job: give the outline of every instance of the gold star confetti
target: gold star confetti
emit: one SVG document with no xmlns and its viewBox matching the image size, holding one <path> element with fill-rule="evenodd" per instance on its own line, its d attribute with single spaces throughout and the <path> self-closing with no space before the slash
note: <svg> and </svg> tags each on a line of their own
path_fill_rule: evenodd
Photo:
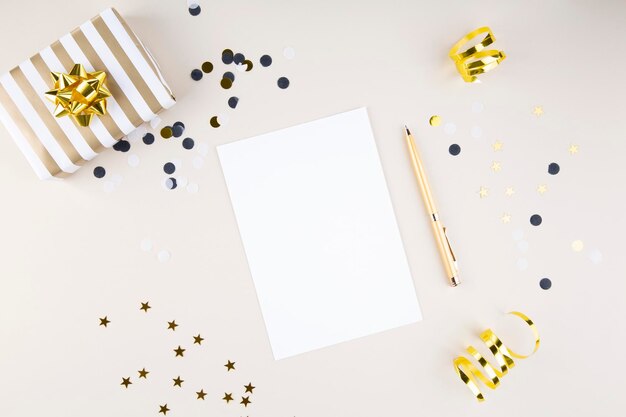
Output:
<svg viewBox="0 0 626 417">
<path fill-rule="evenodd" d="M 174 352 L 177 354 L 174 356 L 178 357 L 179 356 L 183 357 L 184 356 L 183 352 L 184 354 L 185 349 L 181 348 L 180 344 L 177 349 L 174 349 Z"/>
<path fill-rule="evenodd" d="M 499 172 L 501 169 L 501 163 L 499 162 L 494 161 L 491 166 L 492 171 L 495 172 Z"/>
<path fill-rule="evenodd" d="M 546 193 L 548 190 L 547 186 L 544 184 L 538 185 L 537 192 L 542 195 Z"/>
<path fill-rule="evenodd" d="M 251 403 L 250 399 L 249 401 L 249 396 L 247 397 L 242 397 L 242 402 L 241 400 L 240 404 L 245 405 L 243 406 L 247 408 L 247 405 Z"/>
<path fill-rule="evenodd" d="M 577 145 L 571 145 L 568 150 L 571 155 L 575 155 L 576 154 L 579 152 L 579 146 Z"/>
<path fill-rule="evenodd" d="M 203 339 L 199 333 L 197 336 L 193 336 L 194 340 L 194 344 L 196 344 L 201 345 L 201 344 L 204 339 L 204 337 Z"/>
<path fill-rule="evenodd" d="M 515 193 L 515 191 L 513 187 L 507 187 L 505 190 L 505 195 L 510 197 L 514 195 Z"/>
<path fill-rule="evenodd" d="M 538 117 L 540 117 L 543 113 L 544 112 L 542 106 L 535 106 L 533 110 L 533 114 L 537 116 Z"/>
<path fill-rule="evenodd" d="M 175 323 L 175 320 L 174 320 L 170 322 L 168 322 L 168 329 L 170 329 L 174 331 L 175 331 L 175 330 L 178 325 L 178 324 Z"/>
<path fill-rule="evenodd" d="M 143 303 L 142 301 L 141 305 L 140 310 L 142 310 L 147 313 L 148 311 L 148 309 L 152 308 L 149 304 L 149 302 L 148 302 Z"/>
<path fill-rule="evenodd" d="M 119 385 L 124 385 L 125 388 L 128 388 L 128 385 L 132 384 L 131 380 L 130 382 L 130 377 L 126 377 L 128 378 L 122 378 L 123 380 L 121 384 Z"/>
<path fill-rule="evenodd" d="M 511 222 L 511 215 L 506 213 L 502 215 L 501 218 L 502 223 L 507 224 Z"/>
<path fill-rule="evenodd" d="M 225 395 L 222 399 L 226 401 L 228 404 L 231 401 L 233 401 L 232 393 L 225 393 Z"/>
<path fill-rule="evenodd" d="M 253 393 L 253 390 L 257 387 L 254 387 L 250 382 L 248 385 L 244 385 L 245 391 L 245 393 Z"/>
<path fill-rule="evenodd" d="M 231 370 L 235 370 L 235 362 L 230 362 L 232 361 L 228 360 L 227 364 L 223 365 L 227 368 L 227 372 Z"/>
<path fill-rule="evenodd" d="M 487 197 L 489 192 L 488 189 L 482 186 L 481 186 L 479 191 L 478 193 L 481 199 Z"/>
<path fill-rule="evenodd" d="M 197 398 L 198 399 L 204 400 L 204 399 L 206 395 L 206 392 L 205 394 L 202 388 L 200 391 L 196 392 Z"/>
<path fill-rule="evenodd" d="M 496 141 L 493 145 L 492 143 L 492 147 L 494 151 L 498 151 L 502 150 L 503 144 L 502 142 L 498 141 Z"/>
<path fill-rule="evenodd" d="M 99 318 L 100 322 L 100 324 L 98 325 L 102 326 L 107 327 L 110 322 L 110 319 L 109 321 L 106 315 L 105 317 L 101 318 Z"/>
<path fill-rule="evenodd" d="M 429 120 L 429 124 L 432 126 L 436 127 L 440 125 L 441 123 L 441 117 L 437 115 L 433 115 Z"/>
<path fill-rule="evenodd" d="M 139 375 L 139 378 L 142 378 L 147 379 L 147 375 L 149 374 L 149 371 L 146 370 L 145 367 L 143 369 L 138 371 Z"/>
<path fill-rule="evenodd" d="M 179 375 L 177 378 L 173 379 L 174 383 L 174 386 L 182 387 L 182 383 L 185 381 L 181 379 Z"/>
<path fill-rule="evenodd" d="M 167 406 L 167 404 L 163 405 L 159 405 L 160 408 L 159 413 L 166 415 L 169 410 L 170 412 L 170 410 Z"/>
</svg>

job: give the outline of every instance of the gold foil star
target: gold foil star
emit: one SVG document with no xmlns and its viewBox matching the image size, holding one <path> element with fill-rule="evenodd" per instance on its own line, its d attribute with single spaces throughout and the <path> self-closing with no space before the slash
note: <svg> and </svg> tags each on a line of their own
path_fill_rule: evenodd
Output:
<svg viewBox="0 0 626 417">
<path fill-rule="evenodd" d="M 159 405 L 160 409 L 159 413 L 166 415 L 169 410 L 170 412 L 170 410 L 167 406 L 167 404 L 163 405 Z"/>
<path fill-rule="evenodd" d="M 168 329 L 170 329 L 174 331 L 175 331 L 175 330 L 178 325 L 178 324 L 175 323 L 175 320 L 174 320 L 170 322 L 168 322 Z"/>
<path fill-rule="evenodd" d="M 492 147 L 494 151 L 498 151 L 502 150 L 503 144 L 502 142 L 498 141 L 496 141 L 493 145 L 492 143 Z"/>
<path fill-rule="evenodd" d="M 548 190 L 547 186 L 544 184 L 540 185 L 539 185 L 537 189 L 537 192 L 542 195 L 546 193 Z"/>
<path fill-rule="evenodd" d="M 202 388 L 200 391 L 196 392 L 197 396 L 197 399 L 205 400 L 204 399 L 206 395 L 206 392 L 205 394 Z"/>
<path fill-rule="evenodd" d="M 201 344 L 204 339 L 204 337 L 203 339 L 199 333 L 197 336 L 193 336 L 194 340 L 194 344 L 196 344 L 201 345 Z"/>
<path fill-rule="evenodd" d="M 247 397 L 242 397 L 242 402 L 241 400 L 240 404 L 245 405 L 243 406 L 247 408 L 247 405 L 251 403 L 250 399 L 249 401 L 249 396 Z"/>
<path fill-rule="evenodd" d="M 233 400 L 232 393 L 225 393 L 225 395 L 222 399 L 226 401 L 228 403 Z"/>
<path fill-rule="evenodd" d="M 515 191 L 513 187 L 507 187 L 505 190 L 505 195 L 510 197 L 514 195 L 515 193 Z"/>
<path fill-rule="evenodd" d="M 106 79 L 106 73 L 102 71 L 91 72 L 87 72 L 82 64 L 75 64 L 69 74 L 58 72 L 51 72 L 51 76 L 55 87 L 44 95 L 55 104 L 54 115 L 57 117 L 70 116 L 81 126 L 89 126 L 94 115 L 104 115 L 107 113 L 106 104 L 106 99 L 112 95 L 107 88 L 105 83 Z"/>
<path fill-rule="evenodd" d="M 141 310 L 145 311 L 143 312 L 148 312 L 148 309 L 152 308 L 149 304 L 149 302 L 148 302 L 143 303 L 142 301 L 140 309 Z"/>
<path fill-rule="evenodd" d="M 494 161 L 491 166 L 492 171 L 495 172 L 499 172 L 501 169 L 501 163 L 499 162 Z"/>
<path fill-rule="evenodd" d="M 179 375 L 177 378 L 173 379 L 174 383 L 174 386 L 182 387 L 182 383 L 185 381 L 179 378 L 181 377 Z"/>
<path fill-rule="evenodd" d="M 479 194 L 480 198 L 484 198 L 488 196 L 488 189 L 482 186 L 481 185 L 479 192 Z"/>
<path fill-rule="evenodd" d="M 184 356 L 183 352 L 184 354 L 185 349 L 181 348 L 180 344 L 177 349 L 174 349 L 174 352 L 177 354 L 174 356 L 178 357 L 179 356 L 183 357 Z"/>
<path fill-rule="evenodd" d="M 506 224 L 511 222 L 511 215 L 506 213 L 502 215 L 501 219 L 502 223 Z"/>
<path fill-rule="evenodd" d="M 146 370 L 145 367 L 143 369 L 138 371 L 139 375 L 139 378 L 142 378 L 147 379 L 147 375 L 149 374 L 149 371 Z"/>
<path fill-rule="evenodd" d="M 102 326 L 107 327 L 110 322 L 110 319 L 109 321 L 106 315 L 104 318 L 99 318 L 100 322 L 100 326 Z"/>
<path fill-rule="evenodd" d="M 126 377 L 128 378 L 123 378 L 123 380 L 121 384 L 119 385 L 124 385 L 126 389 L 127 388 L 129 387 L 127 386 L 133 383 L 130 381 L 130 377 Z"/>
<path fill-rule="evenodd" d="M 231 362 L 229 359 L 227 363 L 223 366 L 227 367 L 227 371 L 234 370 L 235 370 L 235 362 Z"/>
<path fill-rule="evenodd" d="M 245 393 L 253 393 L 253 390 L 257 387 L 252 386 L 252 385 L 250 382 L 248 385 L 244 385 L 245 391 Z"/>
<path fill-rule="evenodd" d="M 570 154 L 573 155 L 577 154 L 579 151 L 579 146 L 577 145 L 571 145 L 568 150 L 569 150 Z"/>
<path fill-rule="evenodd" d="M 533 114 L 539 117 L 543 114 L 543 110 L 542 106 L 536 106 L 535 108 L 534 106 Z"/>
</svg>

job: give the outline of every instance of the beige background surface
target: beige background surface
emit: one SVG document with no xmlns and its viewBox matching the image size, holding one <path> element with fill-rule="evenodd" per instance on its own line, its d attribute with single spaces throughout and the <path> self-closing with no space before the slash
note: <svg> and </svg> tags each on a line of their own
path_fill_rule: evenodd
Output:
<svg viewBox="0 0 626 417">
<path fill-rule="evenodd" d="M 482 415 L 486 416 L 617 415 L 622 411 L 625 365 L 619 361 L 626 338 L 624 326 L 626 285 L 622 266 L 624 230 L 624 137 L 625 95 L 623 41 L 626 37 L 626 4 L 620 1 L 314 1 L 199 1 L 204 11 L 198 18 L 189 16 L 184 0 L 138 0 L 113 3 L 154 53 L 180 102 L 162 117 L 167 125 L 181 119 L 188 126 L 184 134 L 210 147 L 201 169 L 193 167 L 198 150 L 186 151 L 176 142 L 159 139 L 151 147 L 136 141 L 128 154 L 108 150 L 66 181 L 39 182 L 4 130 L 0 134 L 1 237 L 0 242 L 0 405 L 2 416 L 157 416 L 159 404 L 167 403 L 172 416 L 281 416 Z M 358 107 L 367 105 L 423 312 L 423 322 L 282 361 L 273 359 L 215 150 L 217 145 Z M 105 1 L 21 2 L 2 0 L 2 73 L 111 4 Z M 455 374 L 450 362 L 468 344 L 478 344 L 478 332 L 490 326 L 519 351 L 529 347 L 525 330 L 503 314 L 514 308 L 525 312 L 537 322 L 543 341 L 538 354 L 517 364 L 497 391 L 486 390 L 487 403 L 477 404 Z M 457 290 L 447 287 L 411 169 L 399 126 L 408 121 L 419 139 L 444 220 L 452 233 L 464 281 Z M 448 48 L 468 30 L 490 24 L 508 59 L 479 85 L 464 84 L 447 58 Z M 223 48 L 241 51 L 256 61 L 264 52 L 273 55 L 274 65 L 240 75 L 229 93 L 217 85 L 224 68 L 218 58 Z M 198 185 L 199 193 L 163 189 L 162 163 L 179 158 L 179 173 Z M 239 400 L 248 381 L 256 386 L 249 408 L 220 400 L 226 390 Z M 215 72 L 196 84 L 187 74 L 207 59 L 217 64 Z M 434 113 L 458 127 L 453 136 L 426 123 Z M 229 114 L 230 124 L 219 129 L 210 128 L 208 118 L 218 113 Z M 293 82 L 288 90 L 279 90 L 274 82 L 284 74 Z M 91 172 L 97 164 L 107 168 L 107 177 L 98 181 Z M 460 144 L 463 152 L 455 159 L 446 152 L 451 142 Z M 297 58 L 287 61 L 281 53 L 288 44 L 296 48 Z M 544 216 L 541 227 L 532 227 L 527 220 L 534 212 Z M 233 93 L 242 99 L 234 112 L 225 103 Z M 554 161 L 562 167 L 557 176 L 547 175 L 547 164 Z M 152 252 L 141 251 L 140 242 L 147 237 L 155 243 Z M 554 285 L 546 292 L 538 287 L 541 277 L 549 277 Z M 159 263 L 157 253 L 164 249 L 172 253 L 170 262 Z M 180 344 L 187 349 L 184 358 L 175 358 L 171 350 Z M 200 332 L 207 341 L 194 347 L 191 336 Z M 107 315 L 112 322 L 107 329 L 98 326 L 98 318 Z M 141 158 L 137 169 L 127 165 L 131 153 Z M 141 300 L 154 306 L 147 315 L 138 310 Z M 186 381 L 182 389 L 170 387 L 178 374 Z M 581 253 L 570 248 L 576 238 L 585 242 Z M 118 179 L 113 193 L 103 190 L 112 177 Z M 149 379 L 138 381 L 137 370 L 147 367 Z M 166 330 L 166 320 L 180 323 L 175 333 Z M 222 364 L 236 360 L 236 371 L 227 373 Z M 491 190 L 487 199 L 477 197 L 481 185 Z M 126 390 L 118 384 L 129 375 L 134 383 Z M 200 387 L 209 393 L 204 402 L 195 399 Z M 495 154 L 490 145 L 499 139 L 505 147 Z M 473 126 L 482 128 L 482 138 L 471 137 Z M 531 114 L 534 106 L 544 106 L 541 118 Z M 492 161 L 502 162 L 501 172 L 491 172 Z M 535 192 L 539 183 L 549 186 L 546 195 Z M 577 156 L 567 152 L 572 143 L 581 147 Z M 485 106 L 481 113 L 471 111 L 475 101 Z M 510 224 L 500 222 L 503 212 L 513 216 Z M 507 185 L 516 188 L 514 197 L 504 195 Z"/>
</svg>

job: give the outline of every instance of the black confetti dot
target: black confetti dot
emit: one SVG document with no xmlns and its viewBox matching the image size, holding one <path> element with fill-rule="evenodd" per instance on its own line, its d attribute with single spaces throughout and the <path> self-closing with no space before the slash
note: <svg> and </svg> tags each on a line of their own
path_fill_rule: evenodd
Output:
<svg viewBox="0 0 626 417">
<path fill-rule="evenodd" d="M 228 101 L 228 105 L 233 109 L 234 109 L 237 107 L 239 99 L 238 97 L 232 96 L 234 97 L 230 97 Z"/>
<path fill-rule="evenodd" d="M 163 169 L 165 173 L 170 175 L 174 173 L 176 169 L 175 165 L 172 163 L 171 162 L 167 162 L 164 166 Z"/>
<path fill-rule="evenodd" d="M 560 168 L 559 164 L 552 162 L 554 163 L 550 163 L 548 167 L 548 173 L 552 175 L 555 175 L 559 173 L 560 169 Z"/>
<path fill-rule="evenodd" d="M 93 173 L 96 178 L 102 178 L 106 175 L 106 171 L 104 167 L 100 166 L 96 166 L 98 167 L 95 167 Z"/>
<path fill-rule="evenodd" d="M 454 156 L 455 156 L 459 155 L 461 151 L 461 147 L 457 144 L 451 144 L 449 148 L 449 153 Z"/>
<path fill-rule="evenodd" d="M 236 53 L 233 58 L 233 62 L 236 64 L 242 64 L 245 60 L 245 56 L 241 53 Z"/>
<path fill-rule="evenodd" d="M 201 8 L 200 6 L 196 4 L 195 7 L 191 7 L 188 9 L 190 14 L 193 16 L 198 16 L 201 12 Z"/>
<path fill-rule="evenodd" d="M 177 188 L 177 180 L 174 178 L 168 178 L 166 181 L 166 187 L 171 190 Z"/>
<path fill-rule="evenodd" d="M 150 145 L 154 143 L 155 139 L 154 135 L 151 133 L 146 133 L 143 137 L 143 141 L 146 145 Z"/>
<path fill-rule="evenodd" d="M 233 82 L 235 81 L 235 77 L 233 73 L 231 72 L 225 72 L 223 76 L 223 78 L 229 79 L 229 80 Z"/>
<path fill-rule="evenodd" d="M 539 226 L 542 222 L 542 218 L 539 214 L 535 214 L 530 217 L 530 221 L 531 225 L 535 226 Z"/>
<path fill-rule="evenodd" d="M 191 73 L 191 78 L 196 81 L 198 81 L 202 79 L 203 77 L 203 75 L 202 71 L 198 69 L 194 69 Z"/>
<path fill-rule="evenodd" d="M 163 138 L 168 139 L 172 137 L 173 133 L 172 127 L 168 126 L 165 126 L 167 127 L 162 128 L 160 133 Z"/>
<path fill-rule="evenodd" d="M 269 67 L 272 63 L 272 59 L 270 55 L 264 55 L 260 58 L 260 62 L 263 67 Z"/>
<path fill-rule="evenodd" d="M 208 61 L 207 61 L 202 64 L 201 68 L 204 73 L 210 73 L 212 72 L 214 67 L 212 63 Z"/>
<path fill-rule="evenodd" d="M 289 79 L 285 77 L 280 77 L 277 82 L 278 87 L 282 89 L 285 89 L 289 87 L 290 83 Z"/>
<path fill-rule="evenodd" d="M 234 56 L 233 51 L 229 49 L 225 49 L 222 53 L 222 61 L 223 63 L 228 65 L 232 63 L 234 59 Z"/>
<path fill-rule="evenodd" d="M 180 126 L 184 131 L 185 127 L 185 126 L 183 122 L 179 121 L 176 122 L 171 126 L 175 127 Z"/>
<path fill-rule="evenodd" d="M 114 150 L 122 152 L 127 152 L 129 151 L 131 147 L 130 142 L 126 141 L 128 140 L 121 139 L 123 140 L 119 140 L 113 147 Z"/>
<path fill-rule="evenodd" d="M 542 289 L 547 290 L 551 288 L 552 284 L 551 280 L 548 278 L 542 278 L 539 283 L 539 284 Z"/>
<path fill-rule="evenodd" d="M 225 89 L 229 89 L 232 87 L 233 83 L 229 78 L 223 78 L 220 83 L 221 87 Z"/>
<path fill-rule="evenodd" d="M 185 138 L 182 143 L 183 148 L 189 150 L 193 149 L 193 148 L 195 144 L 194 140 L 191 138 Z"/>
<path fill-rule="evenodd" d="M 173 136 L 177 138 L 181 136 L 183 136 L 182 135 L 184 131 L 184 127 L 175 124 L 172 128 L 173 134 Z"/>
</svg>

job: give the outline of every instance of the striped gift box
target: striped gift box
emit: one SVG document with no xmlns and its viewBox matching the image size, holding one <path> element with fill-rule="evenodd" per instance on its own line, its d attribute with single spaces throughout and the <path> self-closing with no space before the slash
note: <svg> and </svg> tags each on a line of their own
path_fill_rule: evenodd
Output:
<svg viewBox="0 0 626 417">
<path fill-rule="evenodd" d="M 163 78 L 155 61 L 139 39 L 115 9 L 111 8 L 92 19 L 0 77 L 0 118 L 38 176 L 42 179 L 74 173 L 85 161 L 93 159 L 103 148 L 110 147 L 142 124 L 153 120 L 160 111 L 175 105 L 175 99 L 169 87 Z M 83 64 L 88 73 L 97 70 L 107 72 L 107 85 L 112 95 L 107 101 L 108 115 L 94 117 L 89 127 L 81 127 L 69 117 L 57 118 L 53 116 L 54 104 L 45 98 L 44 93 L 53 88 L 50 71 L 68 73 L 75 63 Z"/>
</svg>

